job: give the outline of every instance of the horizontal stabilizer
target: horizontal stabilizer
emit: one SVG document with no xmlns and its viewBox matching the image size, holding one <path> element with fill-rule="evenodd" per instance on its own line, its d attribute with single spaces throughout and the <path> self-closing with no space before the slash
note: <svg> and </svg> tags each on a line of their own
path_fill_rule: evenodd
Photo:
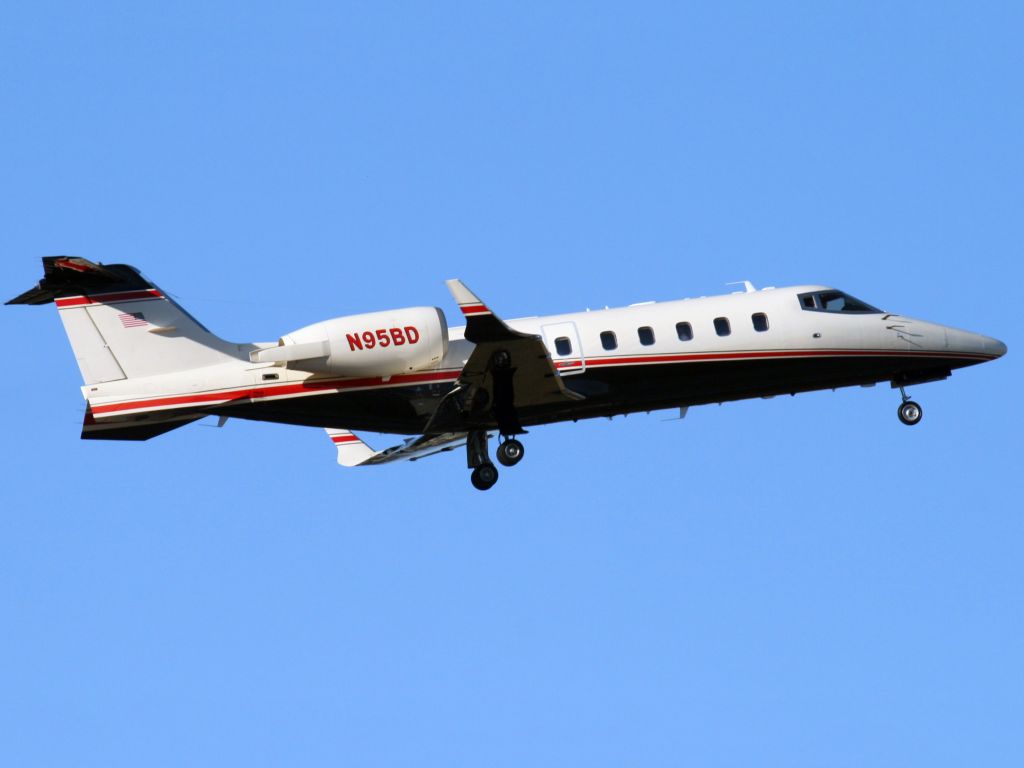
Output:
<svg viewBox="0 0 1024 768">
<path fill-rule="evenodd" d="M 104 266 L 79 257 L 52 256 L 43 258 L 44 276 L 37 285 L 6 303 L 40 305 L 49 303 L 62 296 L 74 296 L 104 291 L 129 291 L 149 288 L 150 284 L 135 270 L 125 265 Z"/>
</svg>

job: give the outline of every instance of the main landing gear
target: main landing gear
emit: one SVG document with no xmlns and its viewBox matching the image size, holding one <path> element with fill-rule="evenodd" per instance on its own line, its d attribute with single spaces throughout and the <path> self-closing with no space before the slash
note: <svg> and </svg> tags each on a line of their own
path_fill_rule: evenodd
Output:
<svg viewBox="0 0 1024 768">
<path fill-rule="evenodd" d="M 498 471 L 492 463 L 488 462 L 473 469 L 471 476 L 471 482 L 476 489 L 481 490 L 488 490 L 498 481 Z"/>
<path fill-rule="evenodd" d="M 488 450 L 488 433 L 484 430 L 476 430 L 469 433 L 467 440 L 467 463 L 472 468 L 471 479 L 472 485 L 479 490 L 487 490 L 494 486 L 498 479 L 498 470 L 489 459 Z M 505 466 L 510 467 L 515 465 L 524 457 L 525 449 L 521 442 L 513 438 L 503 438 L 496 451 L 496 455 L 498 462 Z"/>
<path fill-rule="evenodd" d="M 503 465 L 509 467 L 514 466 L 522 460 L 525 450 L 521 442 L 513 438 L 509 438 L 500 443 L 496 451 L 496 455 L 499 462 Z"/>
<path fill-rule="evenodd" d="M 921 420 L 923 416 L 923 410 L 920 405 L 909 398 L 903 387 L 900 387 L 902 401 L 898 408 L 898 417 L 903 424 L 910 426 L 918 424 Z"/>
</svg>

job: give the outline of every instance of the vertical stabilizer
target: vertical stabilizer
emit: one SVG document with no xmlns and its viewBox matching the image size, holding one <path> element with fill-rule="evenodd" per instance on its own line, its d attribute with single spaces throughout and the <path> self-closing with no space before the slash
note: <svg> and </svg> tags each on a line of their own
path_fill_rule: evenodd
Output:
<svg viewBox="0 0 1024 768">
<path fill-rule="evenodd" d="M 38 286 L 11 300 L 7 304 L 56 304 L 84 380 L 88 384 L 151 376 L 245 359 L 238 346 L 224 341 L 213 335 L 155 285 L 145 279 L 136 268 L 126 265 L 102 265 L 75 257 L 43 257 L 44 275 Z"/>
</svg>

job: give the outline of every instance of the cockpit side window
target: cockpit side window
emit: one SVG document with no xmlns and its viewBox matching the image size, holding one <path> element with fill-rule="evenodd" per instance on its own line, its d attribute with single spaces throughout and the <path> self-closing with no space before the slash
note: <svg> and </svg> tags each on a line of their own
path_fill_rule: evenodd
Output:
<svg viewBox="0 0 1024 768">
<path fill-rule="evenodd" d="M 849 314 L 881 314 L 883 311 L 840 291 L 831 290 L 811 293 L 799 294 L 801 308 L 805 310 Z"/>
</svg>

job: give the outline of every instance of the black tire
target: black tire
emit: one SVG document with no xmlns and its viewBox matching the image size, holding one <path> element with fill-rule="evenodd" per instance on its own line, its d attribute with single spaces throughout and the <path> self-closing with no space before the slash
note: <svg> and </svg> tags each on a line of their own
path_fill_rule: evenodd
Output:
<svg viewBox="0 0 1024 768">
<path fill-rule="evenodd" d="M 918 424 L 921 420 L 923 416 L 923 410 L 919 404 L 913 401 L 907 401 L 900 404 L 898 411 L 898 417 L 903 424 L 910 426 Z"/>
<path fill-rule="evenodd" d="M 503 465 L 509 467 L 513 466 L 521 461 L 524 455 L 525 451 L 523 444 L 519 441 L 514 439 L 509 439 L 498 446 L 496 453 L 498 461 Z"/>
<path fill-rule="evenodd" d="M 488 490 L 498 481 L 498 472 L 496 468 L 493 464 L 487 463 L 476 467 L 471 474 L 471 481 L 474 487 L 479 490 Z"/>
</svg>

